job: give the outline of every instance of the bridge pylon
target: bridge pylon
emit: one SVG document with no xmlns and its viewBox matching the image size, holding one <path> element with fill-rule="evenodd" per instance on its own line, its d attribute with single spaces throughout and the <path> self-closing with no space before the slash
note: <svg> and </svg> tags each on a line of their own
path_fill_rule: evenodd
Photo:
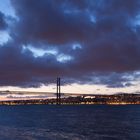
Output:
<svg viewBox="0 0 140 140">
<path fill-rule="evenodd" d="M 57 79 L 57 85 L 56 83 L 57 89 L 56 93 L 57 97 L 56 102 L 57 104 L 61 104 L 61 80 L 59 76 Z"/>
</svg>

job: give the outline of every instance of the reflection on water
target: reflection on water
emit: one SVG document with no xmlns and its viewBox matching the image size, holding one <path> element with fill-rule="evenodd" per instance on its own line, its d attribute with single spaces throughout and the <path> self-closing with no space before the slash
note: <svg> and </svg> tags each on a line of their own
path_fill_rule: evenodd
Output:
<svg viewBox="0 0 140 140">
<path fill-rule="evenodd" d="M 76 106 L 69 105 L 65 106 L 47 105 L 31 105 L 27 106 L 0 106 L 0 140 L 140 140 L 140 106 L 138 105 L 117 106 L 97 105 L 74 105 Z"/>
</svg>

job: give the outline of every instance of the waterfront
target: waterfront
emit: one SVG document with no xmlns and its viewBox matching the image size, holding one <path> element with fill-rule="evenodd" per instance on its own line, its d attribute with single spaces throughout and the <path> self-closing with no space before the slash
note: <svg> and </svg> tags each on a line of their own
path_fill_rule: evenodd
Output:
<svg viewBox="0 0 140 140">
<path fill-rule="evenodd" d="M 120 106 L 104 105 L 60 105 L 62 106 L 56 105 L 22 105 L 18 106 L 0 106 L 0 140 L 59 140 L 140 140 L 140 105 L 127 105 L 123 106 L 119 105 Z"/>
<path fill-rule="evenodd" d="M 52 98 L 48 98 L 47 96 L 41 98 L 41 95 L 39 99 L 38 96 L 34 96 L 34 98 L 28 97 L 30 96 L 24 98 L 19 97 L 1 99 L 0 101 L 0 105 L 22 105 L 39 104 L 67 104 L 67 105 L 71 104 L 75 105 L 73 104 L 107 104 L 111 105 L 112 104 L 116 105 L 121 104 L 119 105 L 132 104 L 140 104 L 140 95 L 138 94 L 123 94 L 105 95 L 96 95 L 92 94 L 88 95 L 84 94 L 83 96 L 82 94 L 76 95 L 77 94 L 69 95 L 67 93 L 67 96 L 63 94 L 62 95 L 64 96 L 59 96 L 59 100 L 58 97 L 52 96 Z M 17 96 L 18 94 L 20 95 L 22 93 L 18 93 Z M 13 95 L 11 93 L 10 97 Z"/>
</svg>

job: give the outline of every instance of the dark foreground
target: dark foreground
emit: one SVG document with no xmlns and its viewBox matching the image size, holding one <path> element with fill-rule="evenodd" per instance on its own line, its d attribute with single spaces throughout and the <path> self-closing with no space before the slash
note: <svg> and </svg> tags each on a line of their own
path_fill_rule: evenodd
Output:
<svg viewBox="0 0 140 140">
<path fill-rule="evenodd" d="M 140 140 L 140 105 L 111 106 L 105 105 L 63 105 L 59 106 L 55 105 L 23 105 L 19 106 L 0 106 L 0 140 Z"/>
</svg>

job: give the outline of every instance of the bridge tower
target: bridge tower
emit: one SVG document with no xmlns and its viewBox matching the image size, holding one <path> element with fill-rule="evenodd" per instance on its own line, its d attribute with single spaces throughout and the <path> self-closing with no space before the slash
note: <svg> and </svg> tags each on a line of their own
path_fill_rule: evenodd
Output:
<svg viewBox="0 0 140 140">
<path fill-rule="evenodd" d="M 61 104 L 61 84 L 60 80 L 61 80 L 58 76 L 57 81 L 57 92 L 56 90 L 57 98 L 56 103 L 59 104 Z"/>
</svg>

